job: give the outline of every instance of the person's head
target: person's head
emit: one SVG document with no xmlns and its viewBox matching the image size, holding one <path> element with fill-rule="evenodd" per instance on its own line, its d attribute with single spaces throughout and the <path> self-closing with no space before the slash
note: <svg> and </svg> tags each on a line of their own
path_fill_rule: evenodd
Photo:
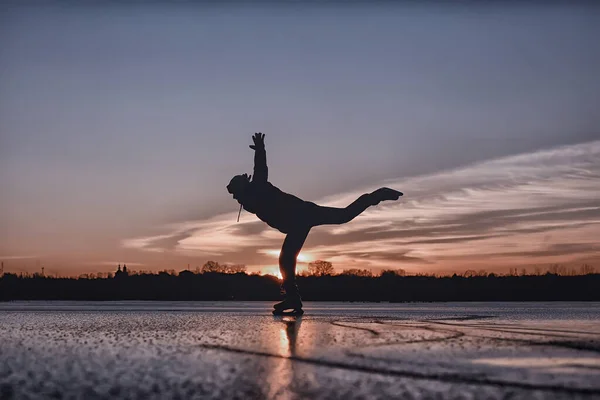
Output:
<svg viewBox="0 0 600 400">
<path fill-rule="evenodd" d="M 242 175 L 237 175 L 233 177 L 227 187 L 228 192 L 233 195 L 233 198 L 237 200 L 240 204 L 241 202 L 240 200 L 244 192 L 250 183 L 250 176 L 247 174 L 240 174 Z"/>
</svg>

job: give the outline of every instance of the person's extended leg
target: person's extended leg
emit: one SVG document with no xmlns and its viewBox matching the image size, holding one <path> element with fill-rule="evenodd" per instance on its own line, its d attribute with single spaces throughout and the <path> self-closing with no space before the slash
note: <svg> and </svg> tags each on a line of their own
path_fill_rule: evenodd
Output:
<svg viewBox="0 0 600 400">
<path fill-rule="evenodd" d="M 361 195 L 360 197 L 345 208 L 340 208 L 317 206 L 316 211 L 314 212 L 312 224 L 314 226 L 330 224 L 343 224 L 349 222 L 359 215 L 371 206 L 376 205 L 385 200 L 396 200 L 404 194 L 400 192 L 386 187 L 375 190 L 374 192 Z"/>
</svg>

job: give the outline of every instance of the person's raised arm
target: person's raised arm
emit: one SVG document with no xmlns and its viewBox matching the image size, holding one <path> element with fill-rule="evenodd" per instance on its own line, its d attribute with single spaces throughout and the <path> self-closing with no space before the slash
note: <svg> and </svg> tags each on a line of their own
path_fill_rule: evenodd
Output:
<svg viewBox="0 0 600 400">
<path fill-rule="evenodd" d="M 254 160 L 254 166 L 253 181 L 261 181 L 266 182 L 268 179 L 268 169 L 266 161 L 266 152 L 265 148 L 264 139 L 265 135 L 261 133 L 255 133 L 253 137 L 254 145 L 248 146 L 255 151 Z"/>
</svg>

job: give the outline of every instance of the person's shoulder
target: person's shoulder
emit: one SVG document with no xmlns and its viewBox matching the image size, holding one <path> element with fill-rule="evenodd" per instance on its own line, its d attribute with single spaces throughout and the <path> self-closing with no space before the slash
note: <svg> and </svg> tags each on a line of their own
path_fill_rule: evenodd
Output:
<svg viewBox="0 0 600 400">
<path fill-rule="evenodd" d="M 251 181 L 252 184 L 261 185 L 269 185 L 274 186 L 268 180 L 260 179 L 254 179 L 254 177 Z"/>
<path fill-rule="evenodd" d="M 260 180 L 256 181 L 253 180 L 251 183 L 251 187 L 256 188 L 264 189 L 267 188 L 276 188 L 273 184 L 268 181 L 264 180 Z"/>
</svg>

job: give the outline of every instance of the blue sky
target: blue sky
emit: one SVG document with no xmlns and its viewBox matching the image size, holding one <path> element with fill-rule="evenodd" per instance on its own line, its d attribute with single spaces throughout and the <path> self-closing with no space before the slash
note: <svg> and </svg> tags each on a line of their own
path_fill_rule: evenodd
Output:
<svg viewBox="0 0 600 400">
<path fill-rule="evenodd" d="M 545 5 L 442 6 L 432 2 L 425 5 L 284 6 L 115 6 L 7 7 L 0 13 L 0 221 L 0 256 L 25 269 L 34 264 L 16 257 L 35 257 L 57 269 L 98 271 L 106 263 L 120 260 L 156 268 L 202 264 L 208 257 L 244 262 L 258 269 L 273 261 L 267 252 L 278 249 L 278 233 L 244 234 L 252 246 L 238 246 L 240 236 L 215 255 L 193 229 L 237 210 L 237 204 L 223 188 L 233 174 L 252 171 L 252 151 L 247 148 L 252 132 L 266 132 L 271 182 L 310 201 L 333 201 L 350 197 L 389 179 L 407 194 L 389 219 L 401 224 L 404 217 L 424 221 L 437 212 L 453 213 L 447 203 L 405 214 L 420 187 L 409 185 L 420 177 L 440 177 L 458 169 L 474 176 L 496 159 L 513 160 L 516 154 L 544 154 L 549 151 L 591 151 L 576 159 L 560 156 L 563 169 L 539 181 L 543 168 L 531 179 L 551 191 L 552 181 L 575 176 L 568 169 L 594 171 L 600 120 L 600 46 L 600 8 L 591 6 Z M 373 264 L 349 253 L 362 247 L 378 218 L 366 215 L 344 228 L 361 230 L 345 239 L 320 238 L 320 231 L 313 232 L 305 251 L 336 260 L 338 265 L 405 266 L 414 271 L 456 268 L 457 262 L 443 259 L 456 251 L 447 249 L 420 264 L 393 255 L 400 253 L 420 259 L 431 250 L 422 243 L 408 251 L 392 241 Z M 524 264 L 595 257 L 595 249 L 582 251 L 580 236 L 600 232 L 593 222 L 575 234 L 559 257 L 551 260 L 528 253 L 521 258 Z M 591 207 L 582 219 L 592 222 L 597 200 L 580 195 L 559 207 L 572 208 Z M 472 182 L 462 180 L 430 187 L 431 196 L 445 196 L 445 190 L 466 190 Z M 155 252 L 131 243 L 158 235 L 167 237 L 168 245 Z M 597 175 L 584 174 L 586 181 L 574 181 L 591 192 L 600 187 Z M 519 175 L 508 173 L 500 163 L 495 179 L 512 185 Z M 521 208 L 538 208 L 538 203 L 524 200 Z M 498 266 L 519 262 L 496 257 Z M 483 236 L 489 227 L 472 226 Z M 203 237 L 219 238 L 213 230 Z"/>
</svg>

